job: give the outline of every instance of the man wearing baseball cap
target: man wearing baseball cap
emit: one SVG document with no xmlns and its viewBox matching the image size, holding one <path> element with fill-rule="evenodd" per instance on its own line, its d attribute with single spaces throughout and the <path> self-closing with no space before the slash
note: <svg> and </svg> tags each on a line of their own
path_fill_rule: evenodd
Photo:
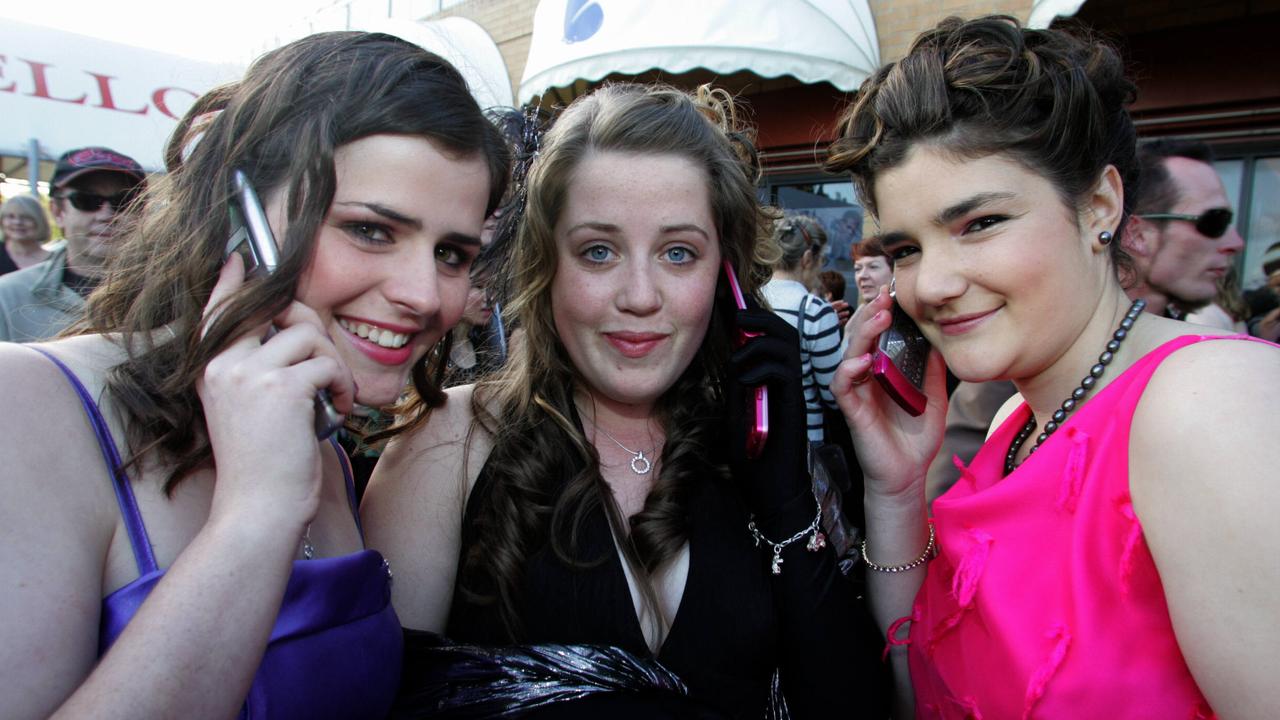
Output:
<svg viewBox="0 0 1280 720">
<path fill-rule="evenodd" d="M 81 317 L 85 298 L 102 278 L 105 264 L 115 251 L 118 215 L 128 208 L 145 183 L 145 172 L 134 159 L 104 147 L 86 147 L 68 151 L 59 158 L 51 183 L 51 213 L 66 242 L 43 262 L 0 277 L 0 341 L 29 342 L 52 337 Z"/>
</svg>

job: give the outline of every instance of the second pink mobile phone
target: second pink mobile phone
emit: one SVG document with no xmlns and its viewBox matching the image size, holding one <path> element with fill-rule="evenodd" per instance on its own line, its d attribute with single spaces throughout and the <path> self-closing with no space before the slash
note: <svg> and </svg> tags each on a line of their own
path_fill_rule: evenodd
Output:
<svg viewBox="0 0 1280 720">
<path fill-rule="evenodd" d="M 768 388 L 762 385 L 754 388 L 751 411 L 754 416 L 748 430 L 746 445 L 746 457 L 751 458 L 759 457 L 767 440 L 769 428 L 768 417 Z M 737 309 L 742 310 L 747 309 L 744 296 L 730 260 L 724 259 L 722 266 Z M 757 336 L 760 334 L 738 330 L 734 345 L 739 347 L 745 343 L 748 338 Z"/>
</svg>

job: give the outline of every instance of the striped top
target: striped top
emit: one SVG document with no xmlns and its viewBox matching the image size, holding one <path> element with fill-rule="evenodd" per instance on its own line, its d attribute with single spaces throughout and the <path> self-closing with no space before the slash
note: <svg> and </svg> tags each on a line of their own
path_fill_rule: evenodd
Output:
<svg viewBox="0 0 1280 720">
<path fill-rule="evenodd" d="M 802 283 L 791 280 L 773 279 L 762 288 L 762 292 L 775 312 L 798 330 L 800 335 L 803 388 L 807 411 L 807 433 L 810 443 L 816 447 L 824 442 L 822 408 L 836 408 L 834 397 L 830 391 L 830 384 L 842 356 L 843 346 L 838 319 L 835 310 L 828 302 L 808 292 Z M 803 307 L 803 323 L 799 319 Z"/>
</svg>

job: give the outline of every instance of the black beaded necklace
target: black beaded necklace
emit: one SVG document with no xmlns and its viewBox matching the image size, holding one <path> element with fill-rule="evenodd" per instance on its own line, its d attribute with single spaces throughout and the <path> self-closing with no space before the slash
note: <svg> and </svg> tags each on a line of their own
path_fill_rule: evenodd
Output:
<svg viewBox="0 0 1280 720">
<path fill-rule="evenodd" d="M 1061 426 L 1069 414 L 1079 405 L 1101 377 L 1138 317 L 1146 306 L 1146 301 L 1138 298 L 1132 304 L 1100 356 L 1097 363 L 1091 367 L 1088 375 L 1084 377 L 1078 386 L 1054 413 L 1028 452 L 1028 458 L 1036 451 L 1041 444 Z M 1036 420 L 1033 414 L 1012 441 L 1005 460 L 1004 471 L 1006 476 L 1019 466 L 1015 459 L 1020 449 L 1036 427 Z"/>
</svg>

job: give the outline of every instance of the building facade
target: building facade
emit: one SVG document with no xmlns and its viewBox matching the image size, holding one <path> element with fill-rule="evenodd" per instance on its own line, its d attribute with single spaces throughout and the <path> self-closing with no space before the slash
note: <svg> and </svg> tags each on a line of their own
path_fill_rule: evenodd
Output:
<svg viewBox="0 0 1280 720">
<path fill-rule="evenodd" d="M 1083 23 L 1118 45 L 1140 89 L 1133 113 L 1142 137 L 1171 136 L 1204 139 L 1216 149 L 1219 170 L 1236 205 L 1238 229 L 1246 239 L 1246 251 L 1237 259 L 1246 287 L 1261 282 L 1260 259 L 1266 247 L 1280 240 L 1280 63 L 1269 43 L 1280 36 L 1280 0 L 1088 0 L 1082 3 L 1044 0 L 868 0 L 880 62 L 900 59 L 918 33 L 950 15 L 1010 14 L 1025 22 L 1056 9 L 1074 15 L 1067 21 Z M 831 234 L 829 265 L 849 272 L 848 248 L 863 235 L 863 216 L 849 181 L 821 172 L 826 146 L 834 139 L 836 120 L 851 95 L 825 82 L 804 82 L 788 77 L 762 77 L 747 71 L 724 74 L 696 70 L 675 74 L 656 69 L 647 72 L 611 75 L 603 79 L 661 80 L 686 87 L 710 80 L 744 97 L 754 116 L 766 168 L 761 197 L 792 211 L 819 215 Z M 519 86 L 534 38 L 535 0 L 435 0 L 422 20 L 456 15 L 469 18 L 487 30 L 502 53 L 514 85 Z M 543 105 L 563 104 L 598 82 L 579 81 L 569 88 L 541 96 Z M 577 0 L 561 0 L 570 11 L 591 4 Z"/>
</svg>

